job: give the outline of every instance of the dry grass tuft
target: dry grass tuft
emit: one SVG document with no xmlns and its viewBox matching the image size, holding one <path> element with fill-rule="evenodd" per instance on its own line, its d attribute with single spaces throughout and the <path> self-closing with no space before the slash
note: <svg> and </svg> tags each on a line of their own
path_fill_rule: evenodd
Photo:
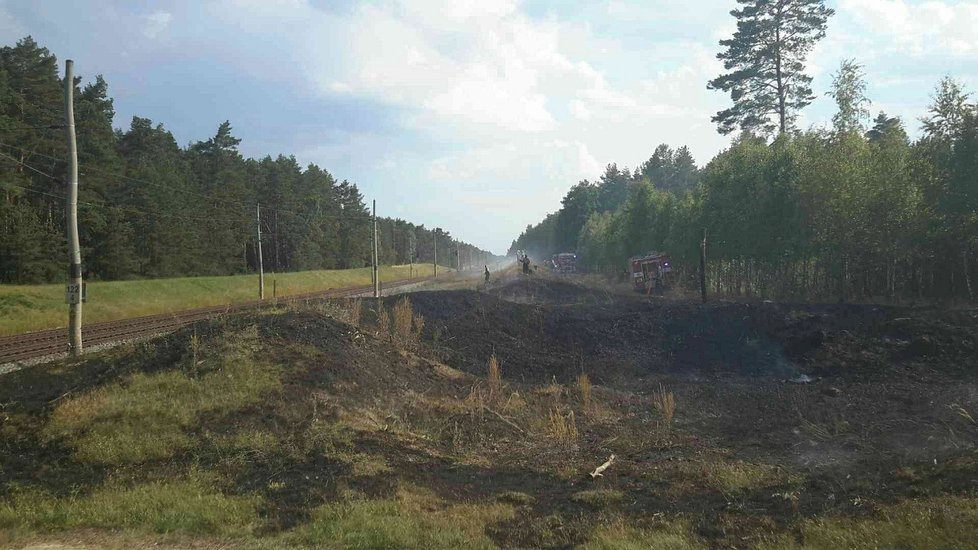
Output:
<svg viewBox="0 0 978 550">
<path fill-rule="evenodd" d="M 561 443 L 570 443 L 576 441 L 578 437 L 578 433 L 575 416 L 573 410 L 569 411 L 565 416 L 558 408 L 550 409 L 549 416 L 548 430 L 552 438 Z"/>
<path fill-rule="evenodd" d="M 420 342 L 425 324 L 425 317 L 419 314 L 415 314 L 413 318 L 414 333 L 414 337 L 415 341 Z"/>
<path fill-rule="evenodd" d="M 349 324 L 359 328 L 361 322 L 363 306 L 361 298 L 356 298 L 351 301 L 347 312 Z"/>
<path fill-rule="evenodd" d="M 676 405 L 674 394 L 671 392 L 666 392 L 660 383 L 658 391 L 653 394 L 653 403 L 655 407 L 663 416 L 667 425 L 672 423 L 674 416 Z"/>
<path fill-rule="evenodd" d="M 489 388 L 489 401 L 494 402 L 500 398 L 503 386 L 501 368 L 496 356 L 492 355 L 488 362 L 488 367 L 487 380 Z"/>
<path fill-rule="evenodd" d="M 590 413 L 592 410 L 592 399 L 591 395 L 592 391 L 592 385 L 587 373 L 582 373 L 577 377 L 578 388 L 580 392 L 582 410 L 586 413 Z"/>
<path fill-rule="evenodd" d="M 386 308 L 382 304 L 378 304 L 377 321 L 377 336 L 380 338 L 390 337 L 391 333 L 391 320 Z"/>
<path fill-rule="evenodd" d="M 412 305 L 408 297 L 405 296 L 396 302 L 393 308 L 393 335 L 398 341 L 405 342 L 409 341 L 413 337 L 412 327 L 414 318 Z"/>
</svg>

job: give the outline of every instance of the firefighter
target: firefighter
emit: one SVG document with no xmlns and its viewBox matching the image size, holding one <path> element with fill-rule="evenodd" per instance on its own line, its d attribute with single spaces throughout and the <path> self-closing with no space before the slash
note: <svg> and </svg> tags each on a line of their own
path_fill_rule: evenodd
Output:
<svg viewBox="0 0 978 550">
<path fill-rule="evenodd" d="M 487 265 L 485 267 L 484 278 L 485 276 L 485 282 L 488 284 L 490 281 L 490 272 Z"/>
<path fill-rule="evenodd" d="M 530 260 L 528 256 L 524 252 L 522 263 L 522 268 L 523 274 L 529 275 L 530 271 Z"/>
<path fill-rule="evenodd" d="M 663 275 L 662 271 L 661 266 L 657 267 L 653 278 L 655 294 L 659 296 L 663 296 Z"/>
</svg>

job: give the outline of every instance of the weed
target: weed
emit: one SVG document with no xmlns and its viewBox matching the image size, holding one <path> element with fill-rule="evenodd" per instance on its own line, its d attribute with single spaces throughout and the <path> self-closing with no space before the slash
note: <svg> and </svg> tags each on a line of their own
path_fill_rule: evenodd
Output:
<svg viewBox="0 0 978 550">
<path fill-rule="evenodd" d="M 390 473 L 393 471 L 392 469 L 383 457 L 369 454 L 357 453 L 352 458 L 352 475 L 359 477 L 367 477 Z"/>
<path fill-rule="evenodd" d="M 840 417 L 836 417 L 830 424 L 820 424 L 811 422 L 800 416 L 800 430 L 813 439 L 823 441 L 828 441 L 840 436 L 849 431 L 849 423 Z"/>
<path fill-rule="evenodd" d="M 488 361 L 488 367 L 487 380 L 489 388 L 489 394 L 488 398 L 490 403 L 494 402 L 500 398 L 502 389 L 502 378 L 501 367 L 494 353 Z"/>
<path fill-rule="evenodd" d="M 506 491 L 496 495 L 496 499 L 497 501 L 515 505 L 530 505 L 535 501 L 534 497 L 526 493 L 517 491 Z"/>
<path fill-rule="evenodd" d="M 571 500 L 588 506 L 597 509 L 606 508 L 617 504 L 622 501 L 625 494 L 618 490 L 604 489 L 596 489 L 594 490 L 587 490 L 578 492 L 571 495 Z"/>
<path fill-rule="evenodd" d="M 667 425 L 671 424 L 674 417 L 676 406 L 675 398 L 673 392 L 666 392 L 661 384 L 659 385 L 658 391 L 653 393 L 653 404 L 658 411 L 663 415 Z"/>
<path fill-rule="evenodd" d="M 719 461 L 709 462 L 690 463 L 681 470 L 688 477 L 693 478 L 725 494 L 730 494 L 745 490 L 757 489 L 765 487 L 791 485 L 800 482 L 800 478 L 777 466 L 739 461 Z"/>
<path fill-rule="evenodd" d="M 570 443 L 576 441 L 578 437 L 578 433 L 575 416 L 572 409 L 566 415 L 556 408 L 550 410 L 549 415 L 548 431 L 552 438 L 561 443 Z"/>
<path fill-rule="evenodd" d="M 578 387 L 580 393 L 582 410 L 586 413 L 590 413 L 592 409 L 591 392 L 592 394 L 592 385 L 588 376 L 586 373 L 582 373 L 577 377 Z"/>
<path fill-rule="evenodd" d="M 956 404 L 952 404 L 948 407 L 962 418 L 968 421 L 972 424 L 978 423 L 970 413 L 965 408 L 960 405 Z"/>
</svg>

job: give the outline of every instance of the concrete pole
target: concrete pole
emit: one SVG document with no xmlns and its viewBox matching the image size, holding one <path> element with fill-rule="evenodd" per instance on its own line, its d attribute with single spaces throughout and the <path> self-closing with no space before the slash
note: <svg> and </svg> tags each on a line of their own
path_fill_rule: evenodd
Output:
<svg viewBox="0 0 978 550">
<path fill-rule="evenodd" d="M 380 298 L 379 272 L 378 267 L 379 258 L 378 235 L 378 231 L 376 213 L 376 200 L 373 200 L 373 266 L 374 298 Z"/>
<path fill-rule="evenodd" d="M 67 294 L 69 305 L 69 317 L 68 321 L 69 335 L 69 354 L 77 358 L 83 351 L 82 332 L 82 287 L 83 283 L 77 213 L 78 191 L 78 173 L 77 150 L 73 106 L 73 60 L 66 60 L 64 97 L 65 105 L 65 120 L 68 148 L 68 168 L 66 221 L 69 256 L 69 276 Z"/>
<path fill-rule="evenodd" d="M 264 286 L 263 263 L 261 233 L 260 204 L 258 204 L 256 209 L 257 229 L 257 255 L 259 270 L 259 299 L 264 300 Z"/>
</svg>

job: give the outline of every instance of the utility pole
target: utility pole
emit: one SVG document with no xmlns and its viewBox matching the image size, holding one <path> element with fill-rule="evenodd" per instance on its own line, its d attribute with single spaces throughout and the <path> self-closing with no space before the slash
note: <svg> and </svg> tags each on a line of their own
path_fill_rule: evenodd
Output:
<svg viewBox="0 0 978 550">
<path fill-rule="evenodd" d="M 264 300 L 264 286 L 263 263 L 261 233 L 260 202 L 256 207 L 257 233 L 257 255 L 259 271 L 259 299 Z"/>
<path fill-rule="evenodd" d="M 373 273 L 374 291 L 373 289 L 374 298 L 380 298 L 379 272 L 378 267 L 379 258 L 378 237 L 378 233 L 376 213 L 376 200 L 373 200 L 373 268 Z"/>
<path fill-rule="evenodd" d="M 65 121 L 68 146 L 68 168 L 66 221 L 69 252 L 69 279 L 66 291 L 66 296 L 69 306 L 69 354 L 75 358 L 82 353 L 82 306 L 83 284 L 77 213 L 78 191 L 78 173 L 77 150 L 73 106 L 73 60 L 66 60 L 64 97 L 65 103 Z"/>
<path fill-rule="evenodd" d="M 437 276 L 437 234 L 436 230 L 433 234 L 433 268 L 434 276 Z"/>
<path fill-rule="evenodd" d="M 705 227 L 703 230 L 703 236 L 701 244 L 700 259 L 700 286 L 702 302 L 705 304 L 707 301 L 706 267 L 707 231 Z"/>
</svg>

